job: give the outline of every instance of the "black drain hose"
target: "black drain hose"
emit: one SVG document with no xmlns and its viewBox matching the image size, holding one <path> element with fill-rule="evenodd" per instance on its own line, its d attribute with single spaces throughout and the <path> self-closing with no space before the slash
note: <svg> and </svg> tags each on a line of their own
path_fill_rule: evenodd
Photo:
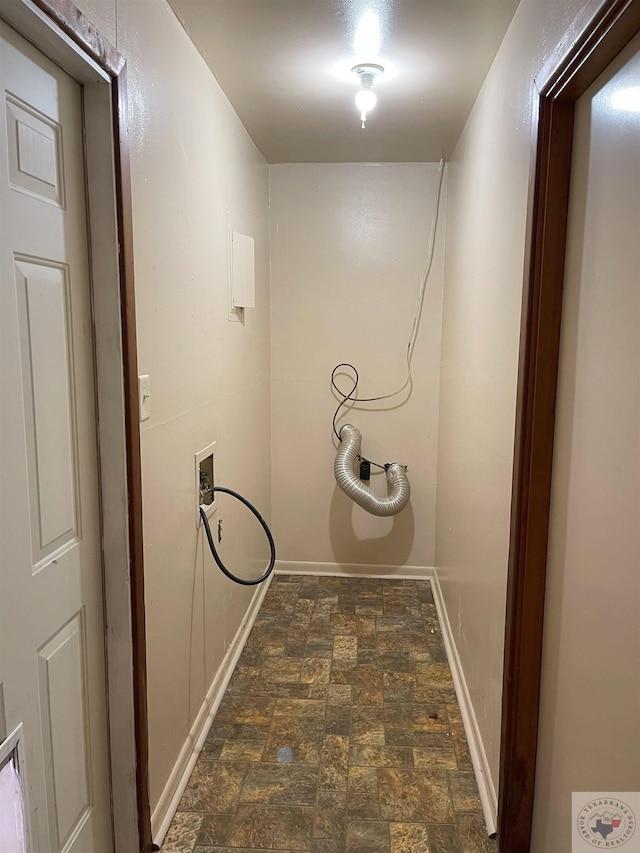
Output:
<svg viewBox="0 0 640 853">
<path fill-rule="evenodd" d="M 245 585 L 256 585 L 266 580 L 274 569 L 276 558 L 275 544 L 270 529 L 256 508 L 245 498 L 238 493 L 225 487 L 214 486 L 209 489 L 213 492 L 220 492 L 231 495 L 245 505 L 259 521 L 266 534 L 270 548 L 270 559 L 268 567 L 262 576 L 254 580 L 247 580 L 236 577 L 228 570 L 220 558 L 216 550 L 207 515 L 201 505 L 199 511 L 204 525 L 207 538 L 211 552 L 216 563 L 226 577 L 238 584 Z"/>
</svg>

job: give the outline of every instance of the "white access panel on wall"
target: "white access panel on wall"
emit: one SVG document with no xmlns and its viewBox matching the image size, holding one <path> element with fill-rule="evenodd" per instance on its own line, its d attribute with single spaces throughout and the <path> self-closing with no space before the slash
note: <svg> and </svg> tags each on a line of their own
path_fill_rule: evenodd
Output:
<svg viewBox="0 0 640 853">
<path fill-rule="evenodd" d="M 232 309 L 255 307 L 255 276 L 254 241 L 252 237 L 231 230 L 230 274 L 231 292 L 231 305 Z"/>
</svg>

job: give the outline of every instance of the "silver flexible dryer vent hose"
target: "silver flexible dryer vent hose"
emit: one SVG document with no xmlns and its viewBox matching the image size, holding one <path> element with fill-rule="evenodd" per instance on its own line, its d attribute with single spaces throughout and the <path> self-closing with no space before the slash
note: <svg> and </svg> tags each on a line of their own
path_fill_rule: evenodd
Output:
<svg viewBox="0 0 640 853">
<path fill-rule="evenodd" d="M 360 452 L 362 437 L 360 431 L 350 424 L 344 424 L 339 432 L 340 442 L 334 464 L 334 473 L 337 484 L 351 499 L 370 513 L 377 516 L 390 516 L 399 513 L 408 503 L 410 496 L 410 484 L 404 467 L 398 463 L 391 463 L 386 469 L 388 497 L 382 498 L 373 493 L 365 483 L 356 476 L 355 468 Z"/>
</svg>

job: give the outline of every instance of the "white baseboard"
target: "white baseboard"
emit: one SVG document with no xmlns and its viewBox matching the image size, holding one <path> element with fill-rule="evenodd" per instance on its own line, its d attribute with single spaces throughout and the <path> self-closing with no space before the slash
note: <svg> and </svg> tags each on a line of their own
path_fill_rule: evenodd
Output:
<svg viewBox="0 0 640 853">
<path fill-rule="evenodd" d="M 258 585 L 245 615 L 214 678 L 157 804 L 151 817 L 152 835 L 155 844 L 161 846 L 188 782 L 212 722 L 243 649 L 267 591 L 273 578 L 273 574 L 267 581 Z"/>
<path fill-rule="evenodd" d="M 431 579 L 432 589 L 442 631 L 444 643 L 450 667 L 477 782 L 487 828 L 489 835 L 496 833 L 497 808 L 497 793 L 491 775 L 487 757 L 481 735 L 452 631 L 436 570 Z"/>
<path fill-rule="evenodd" d="M 429 579 L 433 574 L 433 568 L 418 566 L 402 566 L 314 562 L 276 561 L 275 574 L 291 574 L 348 577 L 357 577 L 394 579 L 414 579 L 418 578 Z"/>
</svg>

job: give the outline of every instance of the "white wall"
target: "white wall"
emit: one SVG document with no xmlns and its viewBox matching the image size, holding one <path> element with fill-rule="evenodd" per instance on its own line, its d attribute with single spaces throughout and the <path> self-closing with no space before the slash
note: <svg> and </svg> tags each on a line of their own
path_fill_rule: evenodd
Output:
<svg viewBox="0 0 640 853">
<path fill-rule="evenodd" d="M 450 161 L 438 459 L 436 559 L 449 616 L 496 788 L 498 779 L 504 625 L 519 334 L 524 258 L 525 227 L 532 132 L 532 81 L 580 11 L 590 4 L 585 0 L 522 0 Z"/>
<path fill-rule="evenodd" d="M 232 585 L 203 554 L 202 537 L 196 538 L 194 453 L 217 440 L 217 483 L 235 488 L 253 501 L 268 520 L 270 512 L 268 169 L 212 75 L 168 6 L 161 0 L 119 0 L 107 3 L 90 0 L 80 3 L 108 37 L 117 33 L 116 46 L 128 61 L 134 244 L 140 373 L 150 374 L 152 419 L 142 424 L 142 443 L 151 804 L 154 809 L 214 675 L 250 601 L 253 590 Z M 256 309 L 248 310 L 245 325 L 227 321 L 227 246 L 229 225 L 256 238 Z M 244 515 L 225 511 L 225 543 L 249 542 L 243 554 L 225 553 L 240 571 L 262 555 L 265 545 Z"/>
<path fill-rule="evenodd" d="M 571 791 L 604 792 L 640 791 L 640 523 L 640 297 L 637 289 L 640 271 L 640 147 L 640 113 L 615 108 L 615 94 L 640 87 L 640 35 L 577 103 L 576 117 L 553 472 L 536 795 L 532 852 L 571 849 Z"/>
<path fill-rule="evenodd" d="M 281 561 L 340 564 L 433 565 L 438 397 L 444 218 L 444 200 L 433 267 L 427 289 L 419 336 L 414 353 L 414 387 L 409 399 L 401 395 L 389 408 L 377 403 L 353 412 L 340 422 L 353 422 L 363 433 L 363 453 L 378 462 L 397 461 L 408 464 L 412 490 L 411 504 L 395 518 L 375 518 L 358 507 L 337 488 L 333 474 L 335 451 L 331 422 L 337 404 L 330 387 L 331 370 L 338 362 L 353 362 L 360 372 L 360 396 L 382 395 L 401 386 L 406 374 L 406 350 L 428 244 L 438 176 L 438 164 L 308 164 L 271 166 L 272 493 L 273 526 Z M 381 494 L 386 494 L 384 475 L 374 474 L 371 486 Z"/>
</svg>

